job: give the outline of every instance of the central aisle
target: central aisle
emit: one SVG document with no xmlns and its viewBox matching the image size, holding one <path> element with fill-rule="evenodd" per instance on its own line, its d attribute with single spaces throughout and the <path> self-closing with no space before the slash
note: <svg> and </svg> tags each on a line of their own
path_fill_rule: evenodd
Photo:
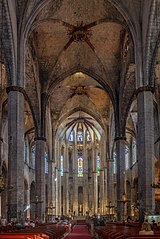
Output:
<svg viewBox="0 0 160 239">
<path fill-rule="evenodd" d="M 72 233 L 71 231 L 70 235 L 66 236 L 66 238 L 64 239 L 83 239 L 81 238 L 86 239 L 92 239 L 96 237 L 93 237 L 89 231 L 88 230 L 87 226 L 85 225 L 75 225 L 73 228 Z"/>
</svg>

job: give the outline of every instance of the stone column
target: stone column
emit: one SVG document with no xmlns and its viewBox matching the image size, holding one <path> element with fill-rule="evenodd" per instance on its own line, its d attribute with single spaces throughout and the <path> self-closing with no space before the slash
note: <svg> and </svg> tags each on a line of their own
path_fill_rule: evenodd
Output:
<svg viewBox="0 0 160 239">
<path fill-rule="evenodd" d="M 107 162 L 107 206 L 115 206 L 114 203 L 115 205 L 114 190 L 114 178 L 113 165 L 114 161 L 112 159 L 108 159 Z M 110 209 L 110 213 L 111 212 L 110 208 L 108 211 L 107 209 L 108 213 Z M 112 205 L 109 205 L 110 204 Z"/>
<path fill-rule="evenodd" d="M 57 197 L 57 213 L 59 217 L 62 213 L 62 193 L 61 186 L 62 188 L 61 172 L 61 145 L 59 141 L 58 140 L 57 147 L 57 158 L 56 156 L 57 160 L 57 178 L 56 185 L 57 191 L 56 189 Z"/>
<path fill-rule="evenodd" d="M 103 215 L 104 215 L 104 171 L 102 168 L 100 171 L 100 214 Z"/>
<path fill-rule="evenodd" d="M 55 213 L 56 211 L 56 218 L 59 214 L 59 205 L 58 190 L 58 170 L 59 169 L 55 168 L 55 195 L 56 193 L 55 198 L 55 202 L 56 208 Z"/>
<path fill-rule="evenodd" d="M 100 174 L 100 212 L 103 216 L 105 212 L 105 202 L 104 187 L 104 163 L 106 160 L 106 155 L 105 138 L 103 135 L 102 139 L 100 151 L 101 152 L 100 157 L 100 169 L 101 167 Z"/>
<path fill-rule="evenodd" d="M 97 215 L 98 209 L 98 185 L 97 170 L 97 152 L 95 143 L 93 143 L 92 150 L 92 163 L 93 161 L 92 168 L 93 172 L 92 176 L 93 182 L 93 192 L 92 192 L 93 194 L 92 199 L 93 197 L 92 202 L 92 207 L 93 213 L 96 213 Z"/>
<path fill-rule="evenodd" d="M 52 220 L 55 215 L 55 205 L 56 207 L 55 200 L 55 162 L 54 164 L 53 160 L 49 160 L 48 163 L 48 215 L 50 215 L 50 220 Z"/>
<path fill-rule="evenodd" d="M 68 215 L 69 211 L 69 163 L 68 159 L 69 161 L 68 154 L 68 145 L 66 142 L 66 145 L 64 149 L 64 166 L 63 181 L 63 213 L 64 215 Z"/>
<path fill-rule="evenodd" d="M 125 163 L 125 137 L 117 137 L 115 140 L 116 146 L 116 150 L 117 168 L 117 217 L 118 221 L 122 221 L 124 218 L 123 219 L 124 213 L 124 206 L 122 202 L 122 196 L 124 192 L 124 181 Z"/>
<path fill-rule="evenodd" d="M 104 214 L 107 214 L 108 211 L 106 206 L 108 205 L 108 202 L 107 195 L 108 197 L 107 192 L 108 189 L 107 184 L 107 166 L 105 166 L 104 169 Z"/>
<path fill-rule="evenodd" d="M 10 218 L 17 218 L 19 222 L 23 222 L 24 218 L 23 209 L 24 211 L 24 179 L 23 181 L 24 175 L 24 102 L 23 89 L 15 86 L 16 87 L 9 87 L 7 88 L 8 98 L 8 141 L 9 145 L 8 166 L 8 184 L 13 186 L 13 188 L 8 194 L 8 214 Z"/>
<path fill-rule="evenodd" d="M 114 177 L 113 173 L 114 175 L 113 170 L 113 161 L 112 159 L 108 159 L 107 162 L 107 182 L 108 186 L 107 195 L 108 203 L 110 200 L 113 204 L 114 202 Z"/>
<path fill-rule="evenodd" d="M 151 185 L 154 181 L 154 128 L 153 105 L 153 96 L 152 92 L 144 88 L 140 88 L 138 92 L 137 98 L 138 112 L 138 121 L 137 125 L 138 125 L 137 145 L 138 171 L 138 196 L 140 207 L 140 221 L 143 221 L 144 216 L 144 212 L 149 210 L 150 211 L 155 209 L 155 192 L 154 188 L 151 187 Z"/>
<path fill-rule="evenodd" d="M 73 212 L 75 212 L 75 215 L 78 215 L 78 170 L 77 155 L 77 146 L 75 142 L 73 152 Z"/>
<path fill-rule="evenodd" d="M 50 209 L 51 219 L 54 219 L 56 215 L 56 165 L 55 167 L 56 163 L 55 161 L 56 157 L 56 142 L 55 137 L 56 133 L 54 129 L 52 131 L 52 142 L 50 146 L 50 158 L 49 162 L 48 181 L 48 205 Z"/>
<path fill-rule="evenodd" d="M 45 197 L 45 160 L 45 149 L 46 139 L 43 137 L 39 137 L 35 138 L 35 147 L 36 145 L 35 154 L 35 173 L 36 191 L 36 195 L 37 199 L 36 206 L 36 212 L 38 219 L 40 222 L 44 222 L 45 220 L 45 208 L 46 204 Z"/>
<path fill-rule="evenodd" d="M 83 166 L 84 170 L 83 181 L 83 214 L 84 216 L 89 209 L 88 206 L 88 197 L 89 199 L 88 192 L 88 158 L 86 144 L 85 140 L 84 138 L 83 147 Z"/>
</svg>

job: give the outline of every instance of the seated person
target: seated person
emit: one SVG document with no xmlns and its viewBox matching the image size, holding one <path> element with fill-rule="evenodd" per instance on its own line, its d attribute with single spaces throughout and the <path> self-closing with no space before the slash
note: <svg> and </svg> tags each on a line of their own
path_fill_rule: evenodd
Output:
<svg viewBox="0 0 160 239">
<path fill-rule="evenodd" d="M 141 231 L 139 231 L 139 235 L 149 235 L 147 234 L 152 235 L 155 233 L 151 230 L 151 226 L 147 219 L 146 219 L 142 225 Z"/>
</svg>

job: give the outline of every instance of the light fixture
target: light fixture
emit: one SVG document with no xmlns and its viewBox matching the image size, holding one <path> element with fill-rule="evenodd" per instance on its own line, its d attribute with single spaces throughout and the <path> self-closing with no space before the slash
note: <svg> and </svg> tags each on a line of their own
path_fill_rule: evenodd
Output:
<svg viewBox="0 0 160 239">
<path fill-rule="evenodd" d="M 127 196 L 124 192 L 122 195 L 122 202 L 125 203 L 128 201 L 127 198 Z"/>
</svg>

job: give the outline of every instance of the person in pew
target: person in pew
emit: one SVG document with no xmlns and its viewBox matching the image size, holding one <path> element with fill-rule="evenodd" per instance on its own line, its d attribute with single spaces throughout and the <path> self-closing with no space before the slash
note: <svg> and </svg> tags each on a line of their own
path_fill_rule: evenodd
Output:
<svg viewBox="0 0 160 239">
<path fill-rule="evenodd" d="M 129 215 L 127 218 L 127 222 L 130 223 L 132 222 L 132 219 Z"/>
<path fill-rule="evenodd" d="M 30 221 L 30 226 L 35 227 L 35 225 L 34 221 Z"/>
<path fill-rule="evenodd" d="M 139 235 L 154 235 L 154 231 L 152 231 L 151 226 L 147 219 L 143 222 L 142 227 L 140 232 L 139 230 Z"/>
</svg>

